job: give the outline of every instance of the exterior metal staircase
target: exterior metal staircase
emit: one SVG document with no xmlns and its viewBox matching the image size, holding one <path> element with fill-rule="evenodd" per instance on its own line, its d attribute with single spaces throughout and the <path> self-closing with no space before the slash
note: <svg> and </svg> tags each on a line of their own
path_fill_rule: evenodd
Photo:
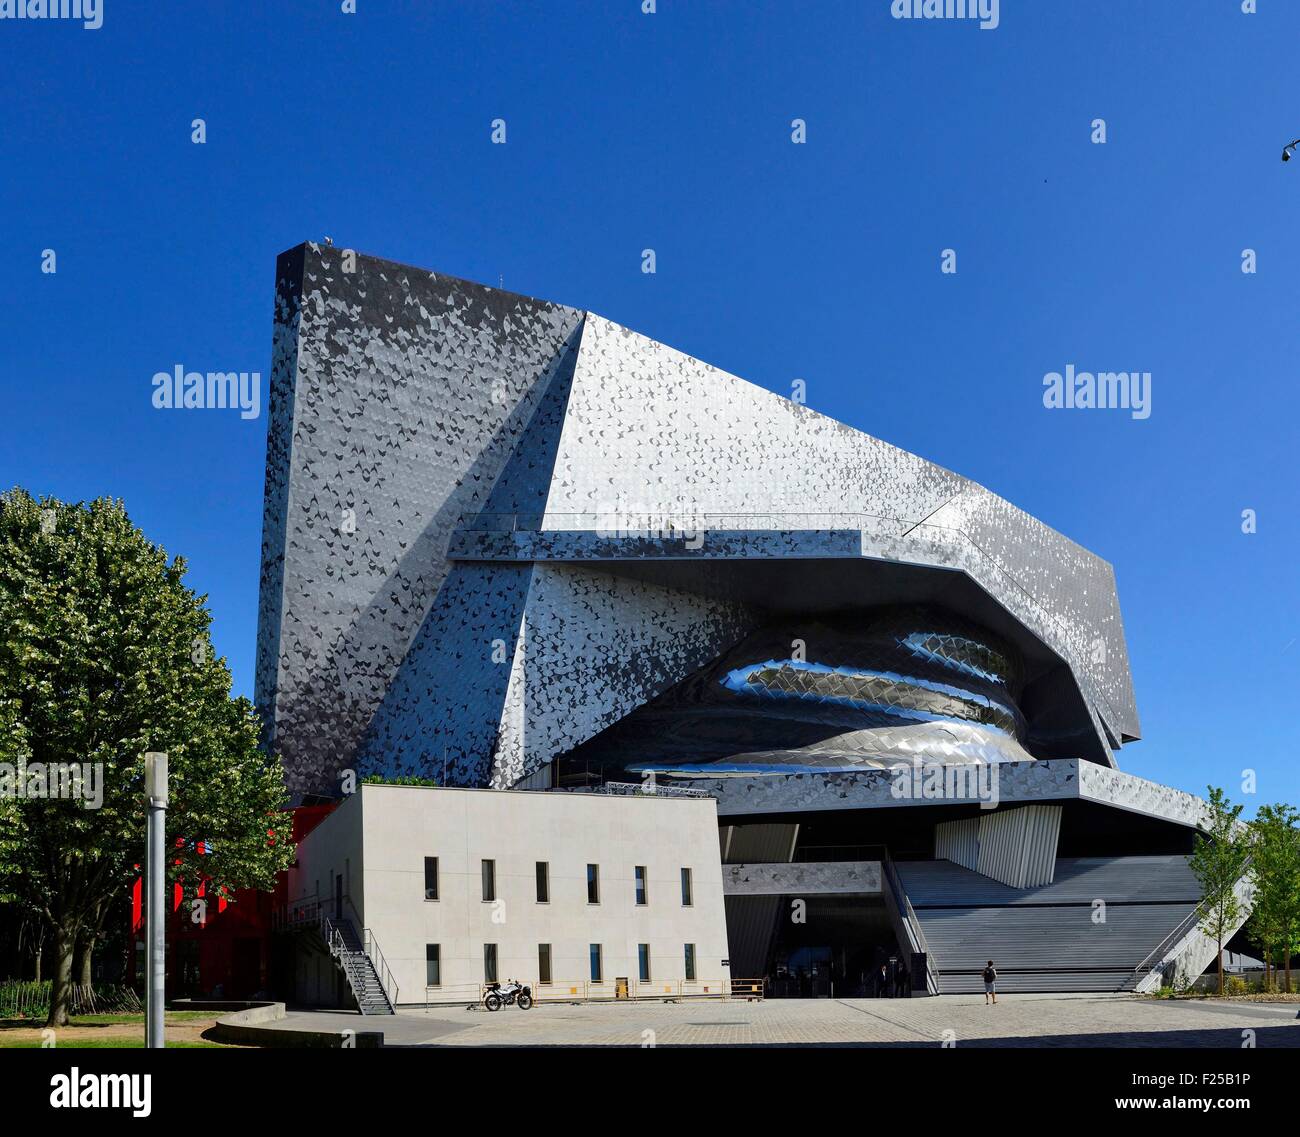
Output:
<svg viewBox="0 0 1300 1137">
<path fill-rule="evenodd" d="M 348 919 L 321 916 L 321 932 L 332 957 L 344 973 L 362 1015 L 394 1014 L 394 1005 L 397 989 L 377 944 L 367 928 L 364 941 Z M 391 999 L 388 990 L 389 985 L 392 989 Z"/>
<path fill-rule="evenodd" d="M 371 929 L 365 927 L 359 936 L 353 922 L 337 913 L 337 905 L 324 903 L 313 894 L 292 903 L 277 913 L 274 921 L 276 930 L 293 933 L 317 933 L 335 964 L 343 972 L 361 1015 L 394 1014 L 398 995 L 398 986 Z M 327 909 L 335 909 L 336 915 L 327 915 Z M 344 901 L 350 906 L 350 898 L 344 897 Z"/>
</svg>

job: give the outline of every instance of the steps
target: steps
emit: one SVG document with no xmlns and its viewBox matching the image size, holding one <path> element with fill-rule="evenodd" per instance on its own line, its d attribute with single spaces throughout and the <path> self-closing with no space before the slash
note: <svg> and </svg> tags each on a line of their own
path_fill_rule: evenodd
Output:
<svg viewBox="0 0 1300 1137">
<path fill-rule="evenodd" d="M 362 1015 L 394 1014 L 394 1009 L 374 965 L 350 920 L 339 918 L 322 918 L 321 929 L 330 953 L 344 972 Z"/>
<path fill-rule="evenodd" d="M 896 862 L 897 871 L 939 970 L 941 994 L 983 992 L 981 973 L 989 957 L 996 963 L 999 992 L 1130 991 L 1138 980 L 1133 969 L 1196 907 L 1200 892 L 1184 856 L 1058 858 L 1054 883 L 1025 889 L 1014 889 L 948 861 Z"/>
</svg>

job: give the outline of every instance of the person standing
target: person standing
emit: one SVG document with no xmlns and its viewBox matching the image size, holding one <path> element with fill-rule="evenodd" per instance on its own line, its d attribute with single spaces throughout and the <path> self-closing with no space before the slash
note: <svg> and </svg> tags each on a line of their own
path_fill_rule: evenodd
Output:
<svg viewBox="0 0 1300 1137">
<path fill-rule="evenodd" d="M 990 1005 L 990 999 L 993 1006 L 996 1005 L 996 987 L 997 973 L 994 967 L 993 961 L 989 960 L 982 974 L 985 988 L 986 1005 Z"/>
</svg>

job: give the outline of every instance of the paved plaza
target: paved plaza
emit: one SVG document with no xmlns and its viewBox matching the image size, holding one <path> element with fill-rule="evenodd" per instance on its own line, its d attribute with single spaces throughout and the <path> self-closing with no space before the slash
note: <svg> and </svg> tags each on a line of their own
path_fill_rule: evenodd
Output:
<svg viewBox="0 0 1300 1137">
<path fill-rule="evenodd" d="M 1004 995 L 996 1006 L 986 1007 L 982 995 L 899 1000 L 789 1000 L 664 1003 L 540 1004 L 526 1013 L 510 1007 L 494 1013 L 457 1007 L 405 1010 L 394 1017 L 294 1011 L 276 1027 L 323 1030 L 383 1031 L 387 1046 L 848 1046 L 939 1047 L 945 1045 L 989 1047 L 1240 1047 L 1251 1040 L 1258 1047 L 1300 1047 L 1300 1004 L 1157 1000 L 1107 995 Z"/>
</svg>

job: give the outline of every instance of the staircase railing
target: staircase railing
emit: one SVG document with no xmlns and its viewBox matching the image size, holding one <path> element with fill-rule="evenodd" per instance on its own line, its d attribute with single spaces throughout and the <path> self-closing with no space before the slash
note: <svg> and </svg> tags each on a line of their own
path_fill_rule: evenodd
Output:
<svg viewBox="0 0 1300 1137">
<path fill-rule="evenodd" d="M 940 972 L 915 912 L 899 878 L 893 861 L 886 851 L 881 858 L 882 871 L 903 924 L 914 945 L 913 950 L 924 953 L 927 967 L 926 986 L 929 993 L 937 995 L 939 991 Z"/>
<path fill-rule="evenodd" d="M 1194 928 L 1199 927 L 1211 905 L 1210 899 L 1204 897 L 1183 920 L 1160 941 L 1157 945 L 1133 970 L 1131 982 L 1135 983 L 1154 969 L 1156 964 L 1163 960 L 1168 950 L 1189 934 Z M 1234 888 L 1249 875 L 1253 857 L 1248 855 L 1243 863 L 1242 870 L 1234 884 Z"/>
<path fill-rule="evenodd" d="M 399 988 L 374 935 L 372 929 L 366 928 L 363 932 L 363 944 L 365 953 L 370 960 L 380 981 L 391 1008 L 396 1009 Z"/>
<path fill-rule="evenodd" d="M 331 956 L 343 970 L 354 995 L 361 1006 L 367 978 L 358 957 L 368 960 L 381 984 L 383 996 L 388 1003 L 390 1011 L 395 1011 L 396 1003 L 397 985 L 372 933 L 366 928 L 360 951 L 351 948 L 340 927 L 328 916 L 322 913 L 320 919 L 320 930 Z"/>
</svg>

